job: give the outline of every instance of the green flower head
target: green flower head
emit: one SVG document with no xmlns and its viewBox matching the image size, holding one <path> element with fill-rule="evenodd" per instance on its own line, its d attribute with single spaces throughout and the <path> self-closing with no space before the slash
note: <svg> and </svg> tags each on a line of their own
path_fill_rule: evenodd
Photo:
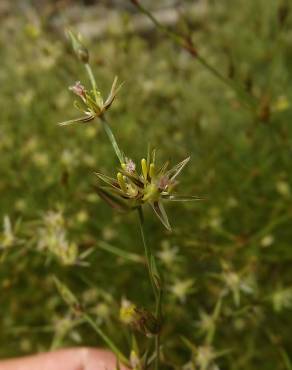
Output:
<svg viewBox="0 0 292 370">
<path fill-rule="evenodd" d="M 191 158 L 187 158 L 172 168 L 168 170 L 169 162 L 158 168 L 155 162 L 155 149 L 147 159 L 143 158 L 141 161 L 141 170 L 138 172 L 136 164 L 130 158 L 124 158 L 124 162 L 118 171 L 115 178 L 111 178 L 100 173 L 96 173 L 99 179 L 103 181 L 107 185 L 103 186 L 97 185 L 96 187 L 98 194 L 114 208 L 122 211 L 134 209 L 142 206 L 146 203 L 150 205 L 156 215 L 167 229 L 171 229 L 162 201 L 181 201 L 198 200 L 199 198 L 191 196 L 180 196 L 173 192 L 178 183 L 176 178 Z"/>
</svg>

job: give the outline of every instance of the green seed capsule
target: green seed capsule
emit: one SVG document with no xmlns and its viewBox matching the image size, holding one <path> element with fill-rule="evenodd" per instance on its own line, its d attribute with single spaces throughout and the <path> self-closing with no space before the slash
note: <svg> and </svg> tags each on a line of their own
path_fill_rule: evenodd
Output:
<svg viewBox="0 0 292 370">
<path fill-rule="evenodd" d="M 150 178 L 154 177 L 155 173 L 155 167 L 154 163 L 151 163 L 150 166 L 149 172 Z"/>
<path fill-rule="evenodd" d="M 148 170 L 147 166 L 147 162 L 145 158 L 144 157 L 141 161 L 141 165 L 143 177 L 146 179 L 144 180 L 147 180 Z"/>
<path fill-rule="evenodd" d="M 124 176 L 119 172 L 117 174 L 117 179 L 120 187 L 122 191 L 126 193 L 127 191 L 127 187 L 126 185 Z"/>
</svg>

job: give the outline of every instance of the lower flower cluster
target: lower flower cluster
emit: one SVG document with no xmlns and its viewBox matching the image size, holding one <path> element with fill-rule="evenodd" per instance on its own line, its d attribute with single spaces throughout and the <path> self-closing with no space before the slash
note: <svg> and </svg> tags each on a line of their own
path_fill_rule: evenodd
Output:
<svg viewBox="0 0 292 370">
<path fill-rule="evenodd" d="M 141 161 L 141 171 L 138 172 L 136 164 L 130 159 L 125 157 L 123 162 L 116 175 L 116 178 L 112 178 L 100 173 L 96 173 L 99 179 L 103 181 L 106 185 L 97 185 L 96 189 L 99 195 L 112 207 L 121 211 L 125 211 L 138 208 L 148 203 L 167 230 L 172 230 L 165 210 L 162 201 L 183 201 L 198 200 L 198 197 L 190 196 L 182 196 L 174 193 L 174 189 L 178 183 L 176 179 L 182 170 L 189 161 L 190 156 L 169 170 L 169 161 L 160 167 L 157 167 L 155 160 L 155 149 L 151 153 L 148 154 L 147 159 L 143 158 Z"/>
</svg>

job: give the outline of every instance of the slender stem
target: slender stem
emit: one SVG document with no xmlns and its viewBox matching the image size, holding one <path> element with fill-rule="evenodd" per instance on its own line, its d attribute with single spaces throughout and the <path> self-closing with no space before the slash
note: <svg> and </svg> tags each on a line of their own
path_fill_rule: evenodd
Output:
<svg viewBox="0 0 292 370">
<path fill-rule="evenodd" d="M 143 256 L 133 253 L 127 252 L 112 245 L 103 241 L 99 241 L 98 246 L 98 248 L 100 248 L 104 250 L 117 256 L 121 257 L 126 260 L 136 263 L 144 264 L 145 260 Z"/>
<path fill-rule="evenodd" d="M 158 322 L 161 323 L 161 317 L 162 295 L 162 289 L 161 285 L 155 282 L 154 274 L 152 270 L 152 260 L 154 257 L 149 246 L 146 241 L 144 230 L 144 220 L 142 207 L 139 207 L 138 210 L 140 230 L 146 257 L 148 271 L 152 287 L 155 297 L 155 315 Z M 155 361 L 155 370 L 159 370 L 160 358 L 160 330 L 155 337 L 155 350 L 156 354 Z"/>
<path fill-rule="evenodd" d="M 147 266 L 150 280 L 155 298 L 155 311 L 158 322 L 160 322 L 161 316 L 161 306 L 162 290 L 155 280 L 154 274 L 152 270 L 152 261 L 154 257 L 149 246 L 146 241 L 143 224 L 144 224 L 144 220 L 142 208 L 140 206 L 138 210 L 140 230 L 145 253 Z M 127 365 L 129 365 L 129 363 L 125 356 L 123 355 L 115 345 L 105 334 L 92 319 L 89 315 L 85 314 L 84 313 L 83 317 L 93 328 L 105 342 L 113 352 L 117 355 L 119 359 Z M 121 164 L 124 162 L 124 158 L 113 133 L 104 116 L 100 116 L 102 125 Z M 160 334 L 158 333 L 155 338 L 155 349 L 156 353 L 155 364 L 155 370 L 159 370 L 160 356 Z M 90 65 L 87 63 L 85 66 L 87 72 L 95 95 L 97 94 L 97 84 Z"/>
<path fill-rule="evenodd" d="M 159 369 L 160 359 L 160 330 L 159 332 L 155 338 L 155 349 L 156 353 L 155 364 L 155 370 L 157 370 Z M 162 289 L 159 289 L 158 294 L 158 296 L 156 302 L 156 317 L 159 323 L 161 321 L 162 312 L 161 314 L 162 303 Z"/>
<path fill-rule="evenodd" d="M 255 98 L 246 92 L 242 86 L 236 83 L 232 80 L 230 78 L 226 77 L 210 64 L 209 64 L 205 58 L 201 56 L 197 49 L 196 49 L 192 43 L 192 41 L 184 36 L 170 30 L 155 18 L 152 13 L 143 6 L 139 0 L 130 0 L 136 7 L 152 21 L 154 25 L 164 33 L 169 36 L 172 40 L 185 49 L 202 65 L 212 74 L 221 81 L 234 91 L 237 95 L 242 101 L 245 107 L 253 111 L 257 106 Z"/>
<path fill-rule="evenodd" d="M 160 334 L 158 333 L 155 338 L 155 351 L 156 355 L 155 360 L 155 370 L 159 370 L 160 358 Z"/>
<path fill-rule="evenodd" d="M 94 321 L 88 314 L 84 313 L 82 315 L 85 321 L 89 322 L 88 323 L 96 332 L 103 340 L 113 352 L 114 353 L 115 353 L 119 360 L 123 362 L 125 365 L 129 366 L 129 362 L 125 355 L 121 352 L 111 340 L 103 331 Z"/>
<path fill-rule="evenodd" d="M 232 89 L 241 100 L 244 105 L 247 109 L 254 110 L 256 107 L 256 102 L 254 98 L 248 93 L 246 92 L 242 86 L 236 83 L 232 80 L 231 79 L 226 77 L 222 74 L 220 72 L 207 62 L 207 60 L 197 53 L 196 58 L 200 64 L 204 66 L 211 74 L 216 77 L 227 86 Z"/>
<path fill-rule="evenodd" d="M 104 116 L 101 116 L 101 120 L 103 128 L 105 131 L 108 137 L 115 152 L 121 164 L 124 162 L 123 155 L 118 145 L 114 135 Z"/>
<path fill-rule="evenodd" d="M 96 101 L 97 102 L 99 98 L 98 94 L 97 85 L 92 69 L 89 63 L 86 63 L 85 66 L 86 71 L 88 75 L 90 81 L 93 89 L 93 91 Z"/>
<path fill-rule="evenodd" d="M 141 207 L 138 208 L 139 222 L 140 230 L 143 244 L 144 248 L 147 266 L 148 271 L 150 280 L 155 297 L 156 299 L 157 295 L 157 290 L 155 282 L 152 271 L 151 262 L 151 258 L 152 254 L 151 250 L 146 241 L 143 224 L 144 226 L 144 221 L 143 212 Z"/>
<path fill-rule="evenodd" d="M 292 370 L 292 365 L 291 360 L 288 354 L 285 350 L 284 348 L 279 348 L 279 351 L 284 363 L 287 370 Z"/>
<path fill-rule="evenodd" d="M 117 156 L 121 165 L 124 161 L 123 160 L 123 156 L 121 150 L 120 150 L 114 135 L 103 114 L 100 118 L 102 123 L 103 128 L 105 131 Z M 98 98 L 97 93 L 97 84 L 91 67 L 89 63 L 85 63 L 85 68 L 92 86 L 96 99 Z"/>
<path fill-rule="evenodd" d="M 86 63 L 85 66 L 87 73 L 93 89 L 95 91 L 97 91 L 97 86 L 95 78 L 91 67 L 89 63 Z"/>
<path fill-rule="evenodd" d="M 209 346 L 212 343 L 216 332 L 216 321 L 218 320 L 221 310 L 222 306 L 223 294 L 221 294 L 215 306 L 214 311 L 212 315 L 212 324 L 210 328 L 207 333 L 206 340 L 206 342 Z"/>
</svg>

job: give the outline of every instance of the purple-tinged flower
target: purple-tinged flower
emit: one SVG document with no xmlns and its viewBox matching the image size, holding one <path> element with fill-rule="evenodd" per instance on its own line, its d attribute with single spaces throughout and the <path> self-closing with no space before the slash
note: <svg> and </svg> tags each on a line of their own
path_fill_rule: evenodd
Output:
<svg viewBox="0 0 292 370">
<path fill-rule="evenodd" d="M 158 180 L 158 181 L 157 185 L 160 190 L 166 190 L 166 189 L 170 184 L 171 182 L 168 176 L 165 175 L 165 176 L 160 177 Z"/>
<path fill-rule="evenodd" d="M 59 123 L 59 125 L 64 126 L 70 125 L 76 123 L 86 123 L 91 121 L 98 117 L 102 117 L 106 111 L 110 108 L 121 86 L 121 85 L 117 87 L 117 77 L 115 77 L 109 94 L 105 102 L 100 92 L 95 88 L 90 91 L 83 86 L 79 80 L 72 86 L 68 88 L 79 97 L 81 98 L 82 102 L 81 104 L 75 100 L 74 105 L 77 109 L 83 113 L 82 117 L 74 119 Z"/>
<path fill-rule="evenodd" d="M 136 165 L 132 159 L 128 158 L 126 158 L 125 161 L 125 170 L 131 174 L 135 172 L 136 169 Z"/>
<path fill-rule="evenodd" d="M 69 90 L 73 92 L 75 94 L 80 97 L 85 97 L 86 90 L 84 86 L 82 85 L 80 81 L 77 81 L 75 84 L 75 85 L 69 87 Z"/>
</svg>

